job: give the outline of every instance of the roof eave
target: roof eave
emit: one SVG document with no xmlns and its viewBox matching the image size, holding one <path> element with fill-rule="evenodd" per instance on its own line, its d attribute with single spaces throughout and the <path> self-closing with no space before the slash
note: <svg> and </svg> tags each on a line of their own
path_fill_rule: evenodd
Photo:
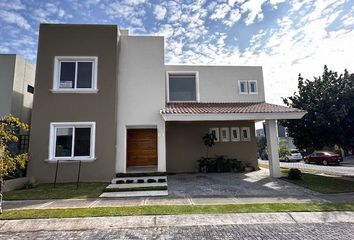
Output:
<svg viewBox="0 0 354 240">
<path fill-rule="evenodd" d="M 308 112 L 285 112 L 263 113 L 211 113 L 193 114 L 195 113 L 189 114 L 182 114 L 164 113 L 160 112 L 162 116 L 165 121 L 221 121 L 244 120 L 255 120 L 260 121 L 260 120 L 295 119 L 300 119 Z"/>
</svg>

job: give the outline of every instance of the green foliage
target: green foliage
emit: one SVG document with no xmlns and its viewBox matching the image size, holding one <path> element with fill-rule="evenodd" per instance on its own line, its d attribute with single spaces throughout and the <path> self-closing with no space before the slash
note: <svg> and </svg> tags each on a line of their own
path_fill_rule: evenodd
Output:
<svg viewBox="0 0 354 240">
<path fill-rule="evenodd" d="M 215 140 L 217 139 L 215 135 L 210 133 L 206 133 L 203 137 L 202 139 L 203 139 L 204 144 L 207 148 L 206 156 L 208 159 L 209 149 L 210 148 L 215 144 Z"/>
<path fill-rule="evenodd" d="M 206 158 L 202 157 L 199 161 L 198 159 L 199 167 L 199 171 L 202 172 L 242 172 L 246 169 L 244 163 L 236 159 L 229 159 L 224 156 L 217 156 L 213 158 Z"/>
<path fill-rule="evenodd" d="M 7 175 L 13 171 L 15 171 L 17 167 L 24 168 L 27 160 L 28 160 L 28 154 L 22 154 L 14 155 L 8 148 L 8 144 L 12 142 L 18 142 L 18 138 L 17 136 L 19 131 L 28 131 L 29 129 L 28 125 L 22 122 L 16 117 L 12 115 L 9 115 L 4 118 L 0 120 L 0 149 L 1 171 L 1 177 Z"/>
<path fill-rule="evenodd" d="M 299 169 L 295 168 L 291 168 L 288 172 L 288 178 L 292 180 L 297 180 L 301 179 L 302 175 L 301 171 Z"/>
<path fill-rule="evenodd" d="M 290 155 L 291 151 L 287 144 L 287 141 L 283 139 L 283 141 L 282 139 L 279 143 L 278 153 L 279 151 L 279 156 L 280 158 L 284 158 L 288 155 Z"/>
<path fill-rule="evenodd" d="M 288 134 L 294 138 L 295 145 L 303 149 L 309 148 L 320 149 L 326 146 L 332 146 L 337 145 L 345 149 L 349 149 L 354 147 L 354 74 L 349 74 L 346 69 L 343 74 L 338 75 L 338 73 L 330 70 L 325 65 L 323 75 L 314 78 L 314 81 L 306 80 L 299 75 L 298 82 L 298 86 L 299 92 L 290 97 L 283 99 L 284 103 L 288 106 L 302 109 L 308 112 L 301 120 L 287 120 L 282 123 L 288 128 Z"/>
</svg>

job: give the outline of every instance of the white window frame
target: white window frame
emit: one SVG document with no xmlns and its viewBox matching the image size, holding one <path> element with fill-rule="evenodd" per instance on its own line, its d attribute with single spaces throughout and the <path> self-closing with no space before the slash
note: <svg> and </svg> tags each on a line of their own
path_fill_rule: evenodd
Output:
<svg viewBox="0 0 354 240">
<path fill-rule="evenodd" d="M 228 127 L 222 127 L 224 128 L 220 128 L 220 138 L 221 142 L 229 142 L 230 140 L 230 131 Z M 223 136 L 223 132 L 227 133 L 226 134 L 226 137 Z"/>
<path fill-rule="evenodd" d="M 250 128 L 251 127 L 242 127 L 241 130 L 241 140 L 244 141 L 251 141 Z M 247 133 L 247 137 L 245 138 L 243 134 L 243 132 L 245 129 Z"/>
<path fill-rule="evenodd" d="M 240 128 L 238 127 L 231 127 L 230 130 L 231 141 L 235 142 L 236 141 L 240 141 Z M 237 138 L 234 137 L 233 133 L 234 129 L 237 133 Z"/>
<path fill-rule="evenodd" d="M 257 80 L 249 80 L 248 83 L 248 90 L 249 94 L 258 94 L 258 85 Z M 251 83 L 255 83 L 255 89 L 256 91 L 255 92 L 251 92 Z"/>
<path fill-rule="evenodd" d="M 198 102 L 200 101 L 199 86 L 199 72 L 197 71 L 166 71 L 166 96 L 167 102 Z M 196 100 L 194 101 L 171 101 L 169 97 L 169 75 L 171 74 L 195 74 L 196 78 Z"/>
<path fill-rule="evenodd" d="M 49 147 L 49 156 L 48 160 L 51 161 L 65 160 L 69 161 L 74 160 L 80 161 L 78 160 L 85 161 L 93 161 L 96 159 L 95 156 L 95 151 L 96 129 L 96 123 L 94 122 L 52 122 L 50 124 Z M 74 128 L 72 140 L 72 156 L 68 157 L 56 157 L 55 155 L 56 143 L 56 130 L 59 128 Z M 76 156 L 78 157 L 73 156 L 74 152 L 75 138 L 75 128 L 91 128 L 90 141 L 90 156 Z"/>
<path fill-rule="evenodd" d="M 248 85 L 247 80 L 239 80 L 238 83 L 239 90 L 239 94 L 248 94 Z M 241 92 L 241 83 L 244 83 L 245 85 L 245 92 Z"/>
<path fill-rule="evenodd" d="M 97 75 L 98 57 L 96 56 L 56 56 L 54 59 L 54 65 L 53 88 L 50 90 L 54 93 L 96 93 L 98 92 L 97 85 Z M 92 62 L 92 87 L 90 88 L 78 88 L 76 87 L 77 83 L 77 70 L 78 62 Z M 60 88 L 60 74 L 61 62 L 76 62 L 74 86 L 74 88 Z"/>
<path fill-rule="evenodd" d="M 210 128 L 209 130 L 209 134 L 212 134 L 212 131 L 215 131 L 216 135 L 215 138 L 216 136 L 216 140 L 213 141 L 215 142 L 219 142 L 220 140 L 219 128 Z"/>
</svg>

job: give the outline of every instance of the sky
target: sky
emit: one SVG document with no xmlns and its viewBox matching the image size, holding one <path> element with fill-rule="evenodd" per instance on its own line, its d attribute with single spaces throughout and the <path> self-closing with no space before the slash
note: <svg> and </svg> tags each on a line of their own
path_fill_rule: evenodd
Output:
<svg viewBox="0 0 354 240">
<path fill-rule="evenodd" d="M 117 24 L 120 28 L 129 29 L 131 35 L 152 35 L 165 36 L 165 64 L 206 64 L 229 65 L 263 65 L 266 101 L 272 103 L 282 104 L 282 97 L 291 96 L 297 89 L 297 80 L 299 72 L 304 77 L 310 79 L 321 74 L 326 63 L 330 69 L 341 72 L 345 69 L 354 73 L 354 0 L 215 0 L 180 1 L 142 0 L 64 0 L 60 1 L 42 0 L 0 0 L 0 53 L 16 53 L 35 64 L 37 47 L 39 23 L 68 23 Z"/>
</svg>

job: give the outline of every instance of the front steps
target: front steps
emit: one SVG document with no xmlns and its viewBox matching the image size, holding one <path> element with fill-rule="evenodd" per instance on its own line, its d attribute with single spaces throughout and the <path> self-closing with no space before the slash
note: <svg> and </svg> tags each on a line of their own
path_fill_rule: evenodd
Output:
<svg viewBox="0 0 354 240">
<path fill-rule="evenodd" d="M 165 173 L 155 172 L 157 173 L 137 173 L 117 174 L 117 178 L 112 179 L 111 184 L 106 187 L 104 191 L 99 197 L 106 198 L 140 197 L 159 196 L 168 196 L 167 177 Z"/>
</svg>

